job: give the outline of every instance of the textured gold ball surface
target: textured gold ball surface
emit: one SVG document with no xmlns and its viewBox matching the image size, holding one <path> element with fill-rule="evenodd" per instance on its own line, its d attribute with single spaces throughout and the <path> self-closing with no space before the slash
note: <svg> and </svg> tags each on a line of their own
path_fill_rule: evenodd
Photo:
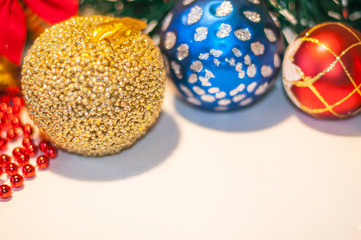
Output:
<svg viewBox="0 0 361 240">
<path fill-rule="evenodd" d="M 27 108 L 32 119 L 43 134 L 59 147 L 68 151 L 88 156 L 98 156 L 116 153 L 129 146 L 146 133 L 147 129 L 154 124 L 160 113 L 164 94 L 165 74 L 162 57 L 159 50 L 147 35 L 140 33 L 127 37 L 122 44 L 114 44 L 110 41 L 104 40 L 96 42 L 92 41 L 93 31 L 99 24 L 114 20 L 110 17 L 92 16 L 94 17 L 75 17 L 46 29 L 35 42 L 25 58 L 22 71 L 22 90 Z"/>
</svg>

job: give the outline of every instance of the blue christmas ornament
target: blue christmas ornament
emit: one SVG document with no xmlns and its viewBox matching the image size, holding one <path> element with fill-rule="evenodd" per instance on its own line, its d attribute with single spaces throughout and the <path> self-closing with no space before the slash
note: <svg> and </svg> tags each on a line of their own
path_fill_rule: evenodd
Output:
<svg viewBox="0 0 361 240">
<path fill-rule="evenodd" d="M 284 42 L 280 31 L 269 14 L 265 5 L 259 0 L 231 0 L 227 1 L 215 0 L 180 0 L 169 13 L 163 22 L 161 36 L 161 47 L 169 66 L 170 76 L 187 101 L 204 109 L 213 110 L 231 110 L 247 106 L 261 97 L 272 85 L 281 65 L 281 61 L 284 50 Z"/>
</svg>

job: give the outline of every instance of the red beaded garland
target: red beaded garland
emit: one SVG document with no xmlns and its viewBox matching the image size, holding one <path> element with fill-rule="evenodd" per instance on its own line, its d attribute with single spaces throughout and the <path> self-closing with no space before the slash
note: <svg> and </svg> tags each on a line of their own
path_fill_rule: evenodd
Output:
<svg viewBox="0 0 361 240">
<path fill-rule="evenodd" d="M 11 176 L 10 180 L 11 186 L 15 188 L 19 188 L 19 187 L 23 186 L 24 180 L 23 176 L 22 176 L 19 174 L 15 174 Z"/>
<path fill-rule="evenodd" d="M 22 128 L 22 147 L 16 147 L 12 150 L 13 158 L 3 153 L 0 156 L 0 177 L 5 171 L 9 177 L 10 185 L 4 184 L 0 186 L 0 198 L 9 198 L 12 194 L 11 188 L 18 188 L 24 185 L 24 178 L 31 178 L 35 176 L 36 172 L 36 167 L 30 163 L 30 158 L 35 157 L 38 151 L 38 146 L 34 144 L 34 143 L 30 137 L 33 131 L 32 127 L 28 124 L 22 125 L 20 111 L 24 103 L 22 98 L 20 97 L 9 94 L 0 94 L 0 134 L 2 131 L 2 135 L 6 135 L 6 138 L 0 138 L 0 150 L 7 150 L 8 141 L 14 141 L 21 132 L 17 132 L 17 128 Z M 36 160 L 37 167 L 40 169 L 48 168 L 50 162 L 48 158 L 55 158 L 57 155 L 57 149 L 52 146 L 48 141 L 41 140 L 39 144 L 40 148 L 46 155 L 39 156 Z M 19 165 L 21 168 L 21 173 L 18 173 Z"/>
<path fill-rule="evenodd" d="M 10 186 L 9 186 L 5 184 L 1 185 L 0 186 L 0 198 L 5 199 L 10 197 L 12 193 L 11 190 Z"/>
<path fill-rule="evenodd" d="M 23 166 L 22 171 L 23 175 L 28 178 L 34 177 L 36 172 L 35 173 L 35 168 L 34 166 L 30 164 L 27 164 Z"/>
</svg>

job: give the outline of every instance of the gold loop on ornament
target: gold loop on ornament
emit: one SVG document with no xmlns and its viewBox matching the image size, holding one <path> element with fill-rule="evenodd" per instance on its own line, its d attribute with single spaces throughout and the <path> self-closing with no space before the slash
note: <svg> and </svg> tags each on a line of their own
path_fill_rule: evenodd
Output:
<svg viewBox="0 0 361 240">
<path fill-rule="evenodd" d="M 97 42 L 101 41 L 105 39 L 114 44 L 120 44 L 125 41 L 128 37 L 132 36 L 141 32 L 147 25 L 145 22 L 137 19 L 128 17 L 123 17 L 125 18 L 120 18 L 104 23 L 98 25 L 93 32 L 93 36 L 92 41 Z"/>
</svg>

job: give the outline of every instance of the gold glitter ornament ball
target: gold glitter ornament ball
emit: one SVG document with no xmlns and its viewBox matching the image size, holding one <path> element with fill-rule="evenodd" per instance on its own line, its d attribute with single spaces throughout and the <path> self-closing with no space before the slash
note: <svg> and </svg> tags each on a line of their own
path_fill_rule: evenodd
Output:
<svg viewBox="0 0 361 240">
<path fill-rule="evenodd" d="M 35 124 L 39 127 L 40 131 L 59 147 L 68 151 L 88 156 L 98 156 L 116 153 L 130 146 L 138 139 L 145 134 L 148 128 L 153 125 L 160 113 L 164 94 L 165 74 L 162 57 L 159 50 L 148 36 L 140 32 L 144 24 L 139 20 L 128 18 L 117 18 L 94 16 L 92 17 L 75 17 L 46 29 L 35 42 L 29 51 L 24 61 L 22 73 L 22 89 L 28 111 Z"/>
</svg>

